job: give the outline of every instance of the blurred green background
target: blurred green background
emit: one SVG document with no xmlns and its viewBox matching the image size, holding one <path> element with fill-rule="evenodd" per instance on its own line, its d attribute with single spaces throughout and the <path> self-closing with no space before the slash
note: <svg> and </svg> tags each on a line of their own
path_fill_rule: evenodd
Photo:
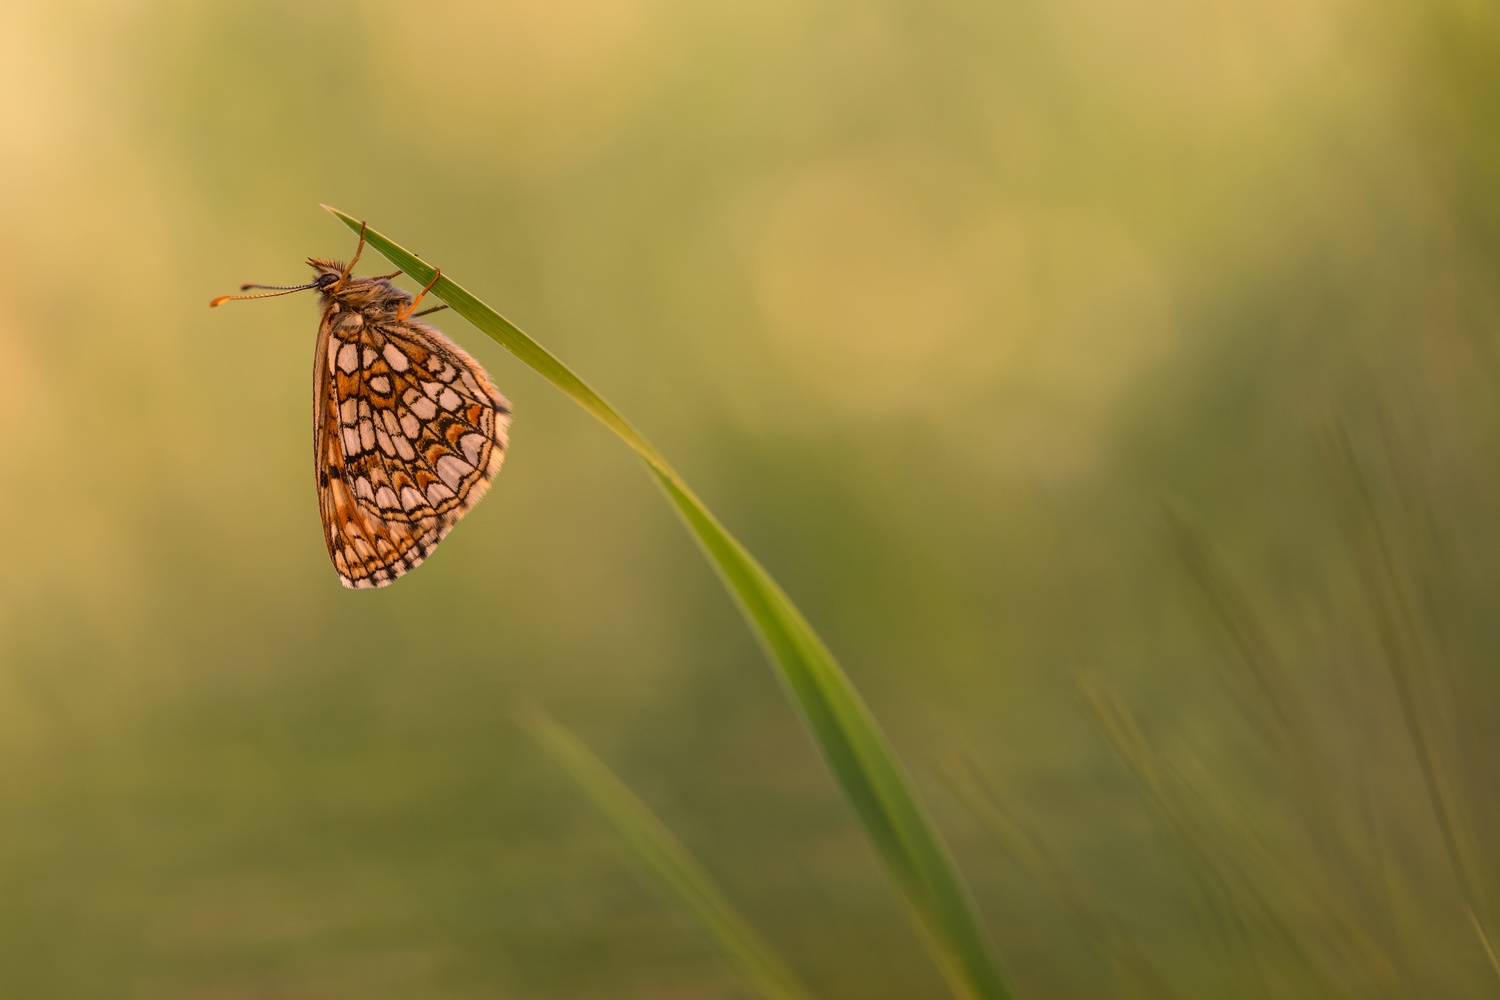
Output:
<svg viewBox="0 0 1500 1000">
<path fill-rule="evenodd" d="M 873 705 L 955 849 L 1019 997 L 1276 996 L 1494 996 L 1499 982 L 1475 930 L 1497 933 L 1500 599 L 1500 14 L 1480 0 L 916 1 L 521 0 L 438 4 L 13 0 L 0 5 L 0 346 L 1 508 L 13 526 L 0 585 L 0 996 L 76 998 L 746 997 L 715 948 L 511 719 L 518 699 L 542 703 L 619 771 L 821 997 L 900 998 L 947 995 L 883 873 L 738 615 L 632 455 L 577 408 L 456 317 L 441 325 L 484 363 L 516 408 L 512 451 L 493 491 L 420 571 L 379 593 L 342 590 L 320 542 L 308 439 L 315 304 L 310 295 L 206 309 L 242 281 L 305 281 L 305 256 L 347 257 L 354 241 L 317 203 L 335 204 L 424 255 L 560 354 L 638 424 L 800 603 Z M 976 772 L 1002 813 L 974 808 Z"/>
</svg>

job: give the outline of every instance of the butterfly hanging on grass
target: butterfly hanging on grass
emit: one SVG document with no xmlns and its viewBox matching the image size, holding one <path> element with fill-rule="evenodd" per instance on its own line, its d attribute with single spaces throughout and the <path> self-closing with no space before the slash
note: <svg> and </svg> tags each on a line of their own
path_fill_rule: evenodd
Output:
<svg viewBox="0 0 1500 1000">
<path fill-rule="evenodd" d="M 322 318 L 318 329 L 314 366 L 314 439 L 317 492 L 328 553 L 345 587 L 384 587 L 422 562 L 485 492 L 504 459 L 511 408 L 476 361 L 437 330 L 416 319 L 446 306 L 413 313 L 439 276 L 416 296 L 391 284 L 392 275 L 363 278 L 350 276 L 365 244 L 363 225 L 358 246 L 349 264 L 309 258 L 316 277 L 304 286 L 243 285 L 241 290 L 270 289 L 257 295 L 220 296 L 209 305 L 315 289 L 321 292 Z"/>
</svg>

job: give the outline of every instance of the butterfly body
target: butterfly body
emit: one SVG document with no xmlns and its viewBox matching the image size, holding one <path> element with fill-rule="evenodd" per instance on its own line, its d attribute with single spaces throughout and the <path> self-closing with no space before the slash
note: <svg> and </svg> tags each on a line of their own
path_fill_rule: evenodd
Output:
<svg viewBox="0 0 1500 1000">
<path fill-rule="evenodd" d="M 320 291 L 322 315 L 315 345 L 313 417 L 316 484 L 325 543 L 344 586 L 362 589 L 386 586 L 422 562 L 484 493 L 503 462 L 511 409 L 480 365 L 439 331 L 411 316 L 418 297 L 391 284 L 387 277 L 357 278 L 351 275 L 359 250 L 349 264 L 310 258 L 315 277 L 308 285 L 272 288 L 270 295 L 313 289 Z M 219 296 L 211 306 L 233 299 L 265 297 L 260 295 Z"/>
</svg>

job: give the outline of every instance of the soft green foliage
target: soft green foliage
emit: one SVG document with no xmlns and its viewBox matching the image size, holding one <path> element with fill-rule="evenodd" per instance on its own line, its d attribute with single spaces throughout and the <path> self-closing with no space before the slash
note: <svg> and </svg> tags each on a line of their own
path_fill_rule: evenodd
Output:
<svg viewBox="0 0 1500 1000">
<path fill-rule="evenodd" d="M 877 723 L 832 654 L 774 580 L 702 504 L 656 450 L 596 392 L 551 353 L 451 279 L 443 275 L 431 292 L 590 412 L 632 447 L 644 460 L 730 592 L 795 699 L 819 747 L 903 895 L 928 946 L 958 996 L 988 998 L 1009 996 L 973 903 L 947 851 Z M 366 242 L 410 277 L 426 286 L 436 275 L 435 269 L 372 228 L 365 228 Z M 362 221 L 330 208 L 352 231 L 361 232 Z"/>
<path fill-rule="evenodd" d="M 568 773 L 601 811 L 648 868 L 698 917 L 751 985 L 767 1000 L 811 1000 L 811 995 L 732 906 L 717 885 L 671 833 L 624 784 L 575 737 L 544 712 L 534 707 L 521 711 L 520 722 Z"/>
</svg>

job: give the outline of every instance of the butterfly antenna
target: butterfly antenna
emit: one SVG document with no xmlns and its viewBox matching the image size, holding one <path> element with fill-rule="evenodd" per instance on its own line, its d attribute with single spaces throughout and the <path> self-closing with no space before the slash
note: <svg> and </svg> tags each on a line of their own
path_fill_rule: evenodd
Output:
<svg viewBox="0 0 1500 1000">
<path fill-rule="evenodd" d="M 254 284 L 245 284 L 240 287 L 242 292 L 252 289 L 271 289 L 260 294 L 248 295 L 226 295 L 215 298 L 209 303 L 210 307 L 216 307 L 228 301 L 255 299 L 278 296 L 317 287 L 316 282 L 296 286 L 269 286 Z"/>
</svg>

